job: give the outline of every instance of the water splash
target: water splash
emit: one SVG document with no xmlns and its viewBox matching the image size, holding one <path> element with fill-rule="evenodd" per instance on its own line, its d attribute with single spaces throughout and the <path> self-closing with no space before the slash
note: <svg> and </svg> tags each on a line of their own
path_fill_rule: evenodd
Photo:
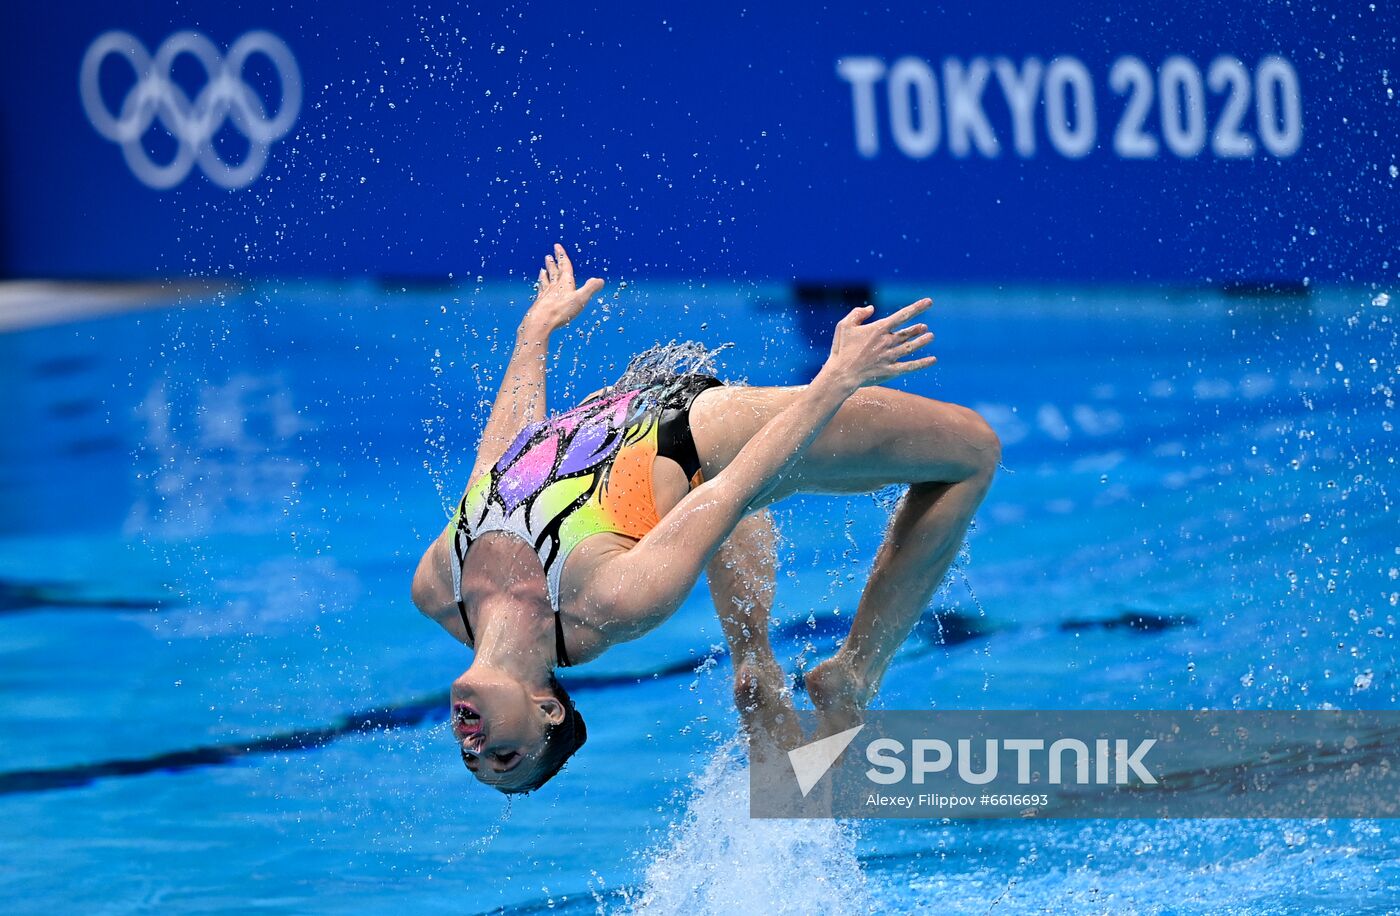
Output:
<svg viewBox="0 0 1400 916">
<path fill-rule="evenodd" d="M 858 836 L 854 825 L 830 820 L 762 820 L 749 817 L 749 772 L 741 739 L 735 738 L 719 748 L 694 782 L 683 818 L 672 826 L 661 846 L 653 851 L 640 889 L 629 895 L 627 913 L 690 915 L 696 913 L 845 914 L 870 913 L 874 909 L 856 851 Z"/>
<path fill-rule="evenodd" d="M 725 344 L 712 349 L 701 343 L 693 341 L 671 342 L 664 344 L 658 344 L 634 356 L 620 377 L 611 388 L 617 390 L 626 390 L 645 387 L 668 380 L 678 375 L 701 373 L 713 375 L 717 370 L 716 356 L 733 345 Z"/>
</svg>

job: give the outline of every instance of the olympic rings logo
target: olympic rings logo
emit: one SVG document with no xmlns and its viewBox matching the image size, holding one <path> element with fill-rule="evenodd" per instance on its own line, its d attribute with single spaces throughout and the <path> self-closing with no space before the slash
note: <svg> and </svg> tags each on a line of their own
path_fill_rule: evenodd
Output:
<svg viewBox="0 0 1400 916">
<path fill-rule="evenodd" d="M 183 181 L 196 163 L 214 184 L 233 190 L 249 185 L 263 172 L 271 145 L 289 133 L 298 115 L 302 100 L 301 77 L 294 57 L 282 39 L 267 31 L 250 31 L 234 42 L 225 59 L 210 39 L 198 32 L 186 30 L 170 35 L 151 57 L 138 38 L 124 31 L 110 31 L 99 36 L 85 52 L 80 71 L 80 93 L 86 115 L 100 136 L 120 145 L 127 163 L 137 178 L 152 189 L 169 189 Z M 102 97 L 99 79 L 102 64 L 111 54 L 127 59 L 137 79 L 114 116 Z M 270 117 L 260 96 L 242 77 L 246 62 L 256 53 L 265 56 L 277 72 L 282 95 L 276 114 Z M 199 63 L 209 81 L 192 99 L 171 79 L 172 67 L 179 55 L 188 55 Z M 249 150 L 241 164 L 223 162 L 211 141 L 227 122 L 248 139 Z M 142 142 L 143 136 L 158 122 L 179 144 L 174 158 L 164 165 L 153 161 Z"/>
</svg>

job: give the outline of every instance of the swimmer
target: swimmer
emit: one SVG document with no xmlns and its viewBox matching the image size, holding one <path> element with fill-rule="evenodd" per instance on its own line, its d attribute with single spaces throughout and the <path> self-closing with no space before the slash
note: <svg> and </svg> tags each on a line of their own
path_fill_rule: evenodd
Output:
<svg viewBox="0 0 1400 916">
<path fill-rule="evenodd" d="M 917 355 L 934 337 L 917 317 L 932 304 L 927 298 L 878 319 L 871 306 L 854 309 L 836 324 L 828 358 L 809 384 L 790 387 L 733 386 L 703 374 L 652 373 L 639 357 L 618 382 L 558 416 L 545 416 L 545 365 L 551 334 L 571 322 L 605 283 L 596 277 L 577 287 L 570 258 L 557 244 L 539 274 L 536 298 L 521 320 L 506 371 L 484 430 L 466 492 L 449 524 L 422 557 L 411 587 L 416 606 L 475 652 L 471 666 L 452 684 L 452 727 L 466 765 L 478 779 L 505 793 L 529 792 L 552 778 L 586 739 L 585 725 L 554 669 L 595 660 L 613 646 L 640 638 L 669 619 L 705 571 L 735 666 L 735 699 L 750 734 L 785 749 L 802 741 L 786 679 L 769 643 L 768 622 L 774 588 L 774 533 L 765 507 L 796 493 L 864 493 L 895 484 L 909 485 L 887 529 L 844 645 L 806 674 L 805 685 L 817 714 L 819 736 L 858 724 L 899 645 L 906 639 L 953 560 L 999 461 L 1000 442 L 981 416 L 966 408 L 876 385 L 930 367 L 936 358 Z"/>
</svg>

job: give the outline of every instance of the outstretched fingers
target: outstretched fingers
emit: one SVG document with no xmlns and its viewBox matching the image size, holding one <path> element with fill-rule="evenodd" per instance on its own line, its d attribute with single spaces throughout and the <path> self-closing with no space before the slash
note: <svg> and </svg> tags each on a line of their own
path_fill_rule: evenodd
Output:
<svg viewBox="0 0 1400 916">
<path fill-rule="evenodd" d="M 928 309 L 932 304 L 932 299 L 924 298 L 903 308 L 880 320 L 882 324 L 888 327 L 901 324 L 913 318 Z"/>
<path fill-rule="evenodd" d="M 889 332 L 894 343 L 889 348 L 889 360 L 888 369 L 893 376 L 904 375 L 933 365 L 937 360 L 932 356 L 915 359 L 904 359 L 932 342 L 935 336 L 923 322 Z M 927 307 L 926 301 L 910 307 L 922 306 L 920 310 Z"/>
<path fill-rule="evenodd" d="M 931 333 L 924 332 L 897 345 L 893 350 L 896 359 L 900 359 L 926 346 L 934 339 L 934 335 Z"/>
<path fill-rule="evenodd" d="M 920 323 L 891 332 L 891 334 L 896 340 L 901 341 L 908 340 L 921 334 L 928 331 L 928 324 Z"/>
<path fill-rule="evenodd" d="M 893 330 L 898 325 L 919 315 L 932 305 L 932 299 L 926 298 L 909 305 L 879 321 L 888 330 L 894 343 L 890 350 L 891 363 L 890 368 L 897 376 L 927 368 L 937 362 L 937 358 L 932 356 L 910 359 L 904 359 L 925 347 L 934 340 L 935 335 L 930 332 L 927 323 L 920 322 Z"/>
<path fill-rule="evenodd" d="M 874 311 L 874 305 L 863 305 L 853 309 L 838 323 L 850 325 L 859 325 L 872 315 Z"/>
<path fill-rule="evenodd" d="M 572 264 L 564 248 L 561 244 L 557 243 L 554 246 L 554 258 L 559 270 L 561 278 L 570 283 L 573 283 L 573 269 Z"/>
<path fill-rule="evenodd" d="M 591 277 L 581 288 L 576 288 L 572 262 L 562 245 L 554 244 L 552 253 L 546 255 L 536 281 L 536 296 L 526 316 L 533 327 L 552 332 L 567 325 L 578 316 L 587 303 L 604 285 L 604 280 Z"/>
<path fill-rule="evenodd" d="M 598 292 L 605 285 L 605 281 L 600 278 L 591 278 L 579 289 L 579 295 L 582 300 L 590 298 Z"/>
<path fill-rule="evenodd" d="M 893 366 L 896 375 L 902 375 L 928 368 L 937 362 L 937 357 L 933 356 L 929 356 L 920 358 L 895 362 Z"/>
</svg>

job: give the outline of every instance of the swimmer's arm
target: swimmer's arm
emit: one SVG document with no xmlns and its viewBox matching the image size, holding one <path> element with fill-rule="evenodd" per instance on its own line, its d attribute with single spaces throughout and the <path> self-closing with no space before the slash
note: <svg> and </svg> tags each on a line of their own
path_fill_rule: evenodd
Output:
<svg viewBox="0 0 1400 916">
<path fill-rule="evenodd" d="M 585 603 L 614 630 L 614 639 L 622 641 L 639 637 L 671 616 L 694 587 L 700 573 L 752 506 L 758 503 L 858 386 L 822 372 L 782 411 L 749 440 L 724 471 L 690 491 L 636 545 L 602 564 L 585 589 Z"/>
<path fill-rule="evenodd" d="M 572 263 L 561 245 L 555 245 L 554 254 L 547 257 L 538 277 L 537 296 L 518 327 L 515 345 L 480 441 L 467 489 L 499 460 L 516 436 L 529 424 L 544 419 L 546 403 L 545 364 L 552 332 L 567 325 L 604 283 L 601 279 L 591 278 L 580 288 L 575 287 Z M 413 578 L 412 598 L 420 610 L 461 641 L 466 642 L 466 633 L 456 609 L 456 596 L 451 594 L 454 526 L 450 521 L 425 553 Z"/>
<path fill-rule="evenodd" d="M 633 547 L 603 563 L 587 586 L 586 603 L 601 619 L 616 627 L 617 639 L 637 638 L 671 616 L 693 588 L 703 568 L 751 508 L 760 506 L 850 395 L 861 387 L 932 365 L 934 358 L 902 359 L 931 341 L 925 325 L 896 326 L 926 310 L 931 300 L 921 300 L 886 318 L 864 324 L 874 311 L 869 307 L 855 309 L 838 324 L 829 358 L 811 383 L 751 438 L 722 472 L 688 493 L 663 519 Z"/>
<path fill-rule="evenodd" d="M 544 418 L 546 392 L 545 363 L 549 350 L 550 332 L 548 327 L 529 321 L 529 315 L 517 331 L 515 345 L 479 443 L 474 464 L 468 478 L 468 489 L 499 460 L 516 436 L 528 425 Z M 455 525 L 450 520 L 425 554 L 414 577 L 413 593 L 415 603 L 422 612 L 436 620 L 457 637 L 465 642 L 465 633 L 456 617 L 455 598 L 442 583 L 451 581 L 450 561 Z"/>
<path fill-rule="evenodd" d="M 469 485 L 496 463 L 523 428 L 544 418 L 546 401 L 545 368 L 551 334 L 568 324 L 605 282 L 597 278 L 590 279 L 580 288 L 576 288 L 572 264 L 562 245 L 555 245 L 554 254 L 547 257 L 538 277 L 538 295 L 517 328 L 515 345 L 479 444 L 475 463 L 469 478 Z"/>
<path fill-rule="evenodd" d="M 517 332 L 515 345 L 480 441 L 475 462 L 469 477 L 469 485 L 496 463 L 523 428 L 544 418 L 546 389 L 545 364 L 549 350 L 550 334 L 548 330 L 523 322 Z"/>
<path fill-rule="evenodd" d="M 452 574 L 449 565 L 453 558 L 449 542 L 439 537 L 424 554 L 420 561 L 412 581 L 411 596 L 414 603 L 421 613 L 438 624 L 458 641 L 471 646 L 456 606 L 456 598 L 451 593 Z"/>
</svg>

